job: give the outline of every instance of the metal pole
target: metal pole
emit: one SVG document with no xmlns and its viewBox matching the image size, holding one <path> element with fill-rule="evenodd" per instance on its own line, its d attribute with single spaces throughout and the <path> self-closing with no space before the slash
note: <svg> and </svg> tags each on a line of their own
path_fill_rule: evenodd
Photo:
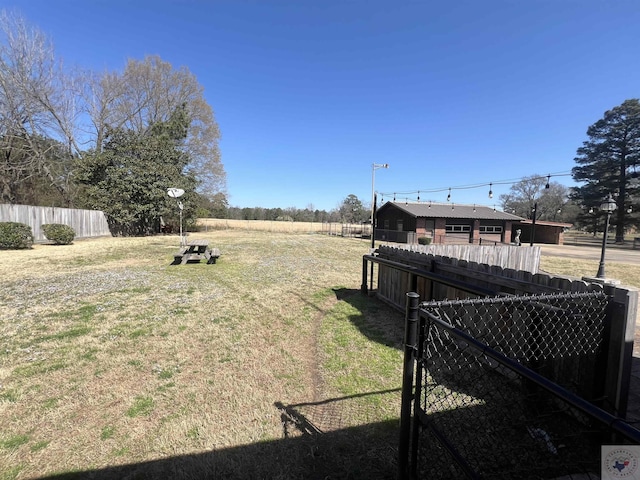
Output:
<svg viewBox="0 0 640 480">
<path fill-rule="evenodd" d="M 371 228 L 372 226 L 371 235 L 371 246 L 372 250 L 375 249 L 375 212 L 377 208 L 377 197 L 374 192 L 372 203 L 372 219 Z"/>
<path fill-rule="evenodd" d="M 374 192 L 372 206 L 372 220 L 371 243 L 371 255 L 373 255 L 375 248 L 375 218 L 376 202 L 377 198 Z M 370 290 L 373 290 L 374 266 L 374 263 L 371 261 L 370 272 Z"/>
<path fill-rule="evenodd" d="M 371 209 L 371 221 L 372 227 L 373 229 L 374 217 L 374 212 L 375 192 L 375 170 L 379 168 L 385 168 L 385 169 L 389 168 L 389 164 L 379 164 L 373 163 L 372 166 L 372 186 Z"/>
<path fill-rule="evenodd" d="M 605 278 L 605 258 L 607 237 L 611 212 L 607 212 L 605 224 L 605 228 L 603 234 L 603 239 L 602 244 L 600 261 L 598 270 L 596 278 Z"/>
<path fill-rule="evenodd" d="M 373 229 L 374 215 L 374 201 L 375 191 L 374 187 L 375 181 L 375 174 L 376 166 L 374 163 L 372 166 L 372 187 L 371 208 L 371 224 Z"/>
<path fill-rule="evenodd" d="M 180 208 L 180 245 L 183 246 L 184 246 L 185 243 L 184 242 L 183 232 L 182 225 L 182 208 Z"/>
<path fill-rule="evenodd" d="M 534 242 L 535 234 L 535 230 L 537 211 L 537 202 L 535 202 L 533 211 L 532 226 L 531 233 L 530 246 L 533 246 Z"/>
<path fill-rule="evenodd" d="M 361 293 L 366 295 L 368 293 L 367 286 L 367 263 L 368 263 L 366 258 L 363 258 L 362 276 Z"/>
<path fill-rule="evenodd" d="M 419 295 L 413 291 L 406 294 L 406 307 L 404 349 L 403 378 L 401 400 L 400 437 L 398 455 L 399 479 L 408 478 L 409 451 L 411 434 L 411 411 L 413 392 L 413 383 L 415 366 L 414 361 L 417 344 L 417 328 L 419 316 Z"/>
</svg>

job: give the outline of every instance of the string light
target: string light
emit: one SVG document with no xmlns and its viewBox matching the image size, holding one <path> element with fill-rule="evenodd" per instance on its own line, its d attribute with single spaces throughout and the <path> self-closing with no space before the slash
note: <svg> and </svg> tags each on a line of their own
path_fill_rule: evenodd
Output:
<svg viewBox="0 0 640 480">
<path fill-rule="evenodd" d="M 474 214 L 476 211 L 476 205 L 474 202 L 473 209 Z"/>
<path fill-rule="evenodd" d="M 452 210 L 456 209 L 455 208 L 455 204 L 453 202 L 452 206 Z"/>
<path fill-rule="evenodd" d="M 494 181 L 487 183 L 473 184 L 449 187 L 430 189 L 424 189 L 399 192 L 394 192 L 393 197 L 395 202 L 398 194 L 411 196 L 417 194 L 418 198 L 418 202 L 420 202 L 422 192 L 432 193 L 447 192 L 448 201 L 450 201 L 452 191 L 455 190 L 472 189 L 484 187 L 489 187 L 489 198 L 493 198 L 493 185 L 511 185 L 526 180 L 545 180 L 545 188 L 550 188 L 550 181 L 552 177 L 572 176 L 572 172 L 560 172 L 556 173 L 550 173 L 546 176 L 542 176 L 522 178 Z M 385 194 L 391 196 L 390 192 Z"/>
<path fill-rule="evenodd" d="M 545 186 L 545 189 L 549 189 L 550 187 L 550 179 L 551 175 L 549 174 L 547 177 L 547 182 Z"/>
</svg>

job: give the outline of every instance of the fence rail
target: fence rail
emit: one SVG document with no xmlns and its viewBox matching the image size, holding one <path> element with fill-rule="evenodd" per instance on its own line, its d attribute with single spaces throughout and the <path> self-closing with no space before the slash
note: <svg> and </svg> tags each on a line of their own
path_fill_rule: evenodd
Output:
<svg viewBox="0 0 640 480">
<path fill-rule="evenodd" d="M 74 229 L 77 238 L 85 238 L 111 235 L 105 214 L 101 211 L 53 207 L 45 207 L 24 205 L 0 204 L 0 222 L 17 222 L 31 226 L 35 242 L 47 241 L 41 228 L 42 225 L 55 223 L 68 225 Z"/>
</svg>

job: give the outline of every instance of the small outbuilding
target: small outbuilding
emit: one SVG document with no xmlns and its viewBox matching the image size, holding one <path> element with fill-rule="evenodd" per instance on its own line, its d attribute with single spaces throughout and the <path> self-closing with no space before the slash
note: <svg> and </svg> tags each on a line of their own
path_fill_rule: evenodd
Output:
<svg viewBox="0 0 640 480">
<path fill-rule="evenodd" d="M 404 243 L 418 243 L 418 237 L 430 237 L 432 243 L 442 244 L 451 243 L 493 244 L 500 243 L 511 243 L 515 240 L 516 230 L 514 226 L 525 219 L 490 207 L 473 205 L 439 204 L 428 202 L 386 202 L 376 211 L 376 230 L 375 236 L 377 240 Z"/>
<path fill-rule="evenodd" d="M 546 221 L 536 220 L 535 225 L 534 225 L 532 220 L 522 220 L 516 228 L 521 229 L 521 243 L 530 243 L 533 236 L 534 243 L 555 244 L 562 245 L 564 242 L 564 232 L 572 227 L 572 223 L 566 223 Z"/>
</svg>

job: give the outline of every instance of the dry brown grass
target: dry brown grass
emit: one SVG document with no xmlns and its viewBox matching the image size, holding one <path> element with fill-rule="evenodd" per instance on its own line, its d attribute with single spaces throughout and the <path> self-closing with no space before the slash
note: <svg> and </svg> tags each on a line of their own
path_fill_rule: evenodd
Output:
<svg viewBox="0 0 640 480">
<path fill-rule="evenodd" d="M 598 270 L 599 260 L 589 260 L 565 257 L 546 255 L 542 255 L 540 265 L 541 270 L 551 273 L 579 278 L 586 277 L 593 277 Z M 640 265 L 628 263 L 626 264 L 616 262 L 606 261 L 606 277 L 618 280 L 625 285 L 640 288 Z M 594 259 L 599 253 L 598 251 L 594 251 Z"/>
<path fill-rule="evenodd" d="M 355 478 L 384 477 L 393 470 L 393 444 L 365 440 L 376 424 L 387 430 L 399 393 L 373 395 L 372 390 L 391 390 L 399 384 L 399 369 L 388 378 L 358 379 L 340 385 L 341 372 L 317 359 L 326 357 L 323 343 L 335 341 L 330 332 L 321 327 L 327 318 L 344 330 L 347 344 L 356 338 L 360 347 L 369 343 L 366 316 L 387 323 L 398 315 L 349 295 L 338 302 L 335 287 L 344 287 L 349 294 L 360 288 L 361 256 L 370 249 L 366 241 L 321 236 L 217 230 L 192 236 L 207 238 L 223 253 L 217 265 L 169 266 L 178 243 L 177 236 L 76 241 L 72 246 L 37 245 L 30 251 L 0 251 L 0 275 L 3 279 L 0 304 L 0 478 L 22 479 L 67 472 L 63 478 L 79 478 L 68 472 L 94 470 L 95 478 L 141 477 L 195 478 L 216 473 L 215 478 L 314 478 L 341 471 Z M 302 435 L 301 420 L 319 423 L 326 414 L 343 418 L 322 431 L 337 430 L 336 436 L 324 435 L 329 441 Z M 360 419 L 331 399 L 357 394 L 368 400 L 356 408 L 367 413 Z M 400 369 L 399 349 L 381 336 L 374 339 Z M 348 356 L 349 344 L 339 347 L 335 355 Z M 344 427 L 365 428 L 350 434 Z"/>
<path fill-rule="evenodd" d="M 277 221 L 255 220 L 237 220 L 229 219 L 201 218 L 196 221 L 198 226 L 201 231 L 206 232 L 213 230 L 226 230 L 230 229 L 273 232 L 284 233 L 314 233 L 323 231 L 323 223 L 315 222 L 293 222 Z"/>
<path fill-rule="evenodd" d="M 362 255 L 369 252 L 368 241 L 324 236 L 224 229 L 192 234 L 210 240 L 223 254 L 217 265 L 170 266 L 178 241 L 177 236 L 76 241 L 72 246 L 37 245 L 30 251 L 0 251 L 0 306 L 0 479 L 26 479 L 61 474 L 55 478 L 83 478 L 89 470 L 94 478 L 394 478 L 401 369 L 402 315 L 359 295 Z M 572 275 L 591 274 L 598 262 L 543 256 L 542 267 L 549 272 Z M 625 283 L 640 285 L 640 267 L 607 263 L 609 274 L 624 273 Z"/>
</svg>

